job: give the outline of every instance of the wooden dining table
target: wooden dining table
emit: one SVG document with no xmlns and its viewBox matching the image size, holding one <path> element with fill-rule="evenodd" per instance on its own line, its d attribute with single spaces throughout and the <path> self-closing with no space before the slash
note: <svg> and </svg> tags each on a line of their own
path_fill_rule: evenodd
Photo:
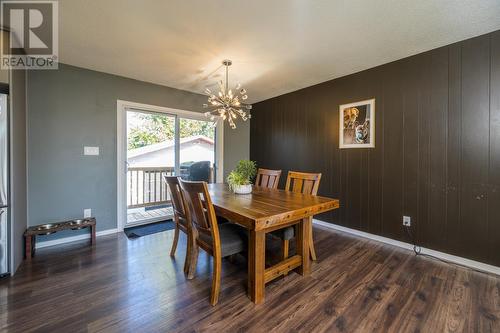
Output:
<svg viewBox="0 0 500 333">
<path fill-rule="evenodd" d="M 217 215 L 223 217 L 232 222 L 242 226 L 248 230 L 248 295 L 253 302 L 257 304 L 264 302 L 265 292 L 265 284 L 293 270 L 304 276 L 310 274 L 309 244 L 312 216 L 321 213 L 339 208 L 339 200 L 324 197 L 254 186 L 251 194 L 234 194 L 226 184 L 209 184 L 210 195 Z M 296 254 L 270 267 L 265 268 L 265 239 L 268 232 L 286 227 L 296 225 Z"/>
</svg>

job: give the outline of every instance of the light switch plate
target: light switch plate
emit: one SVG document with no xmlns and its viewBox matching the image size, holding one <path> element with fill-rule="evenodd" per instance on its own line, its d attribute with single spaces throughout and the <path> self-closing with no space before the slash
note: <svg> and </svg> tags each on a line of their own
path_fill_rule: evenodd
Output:
<svg viewBox="0 0 500 333">
<path fill-rule="evenodd" d="M 93 215 L 92 214 L 90 207 L 89 209 L 84 209 L 84 218 L 89 218 Z"/>
<path fill-rule="evenodd" d="M 85 146 L 84 149 L 84 155 L 97 156 L 99 155 L 99 147 L 95 147 Z"/>
</svg>

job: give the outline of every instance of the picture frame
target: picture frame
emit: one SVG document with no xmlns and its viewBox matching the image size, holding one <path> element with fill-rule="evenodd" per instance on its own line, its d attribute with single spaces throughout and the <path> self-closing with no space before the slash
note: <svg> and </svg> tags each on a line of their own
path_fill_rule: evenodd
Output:
<svg viewBox="0 0 500 333">
<path fill-rule="evenodd" d="M 375 98 L 366 100 L 342 105 L 339 106 L 339 149 L 354 148 L 375 148 Z"/>
</svg>

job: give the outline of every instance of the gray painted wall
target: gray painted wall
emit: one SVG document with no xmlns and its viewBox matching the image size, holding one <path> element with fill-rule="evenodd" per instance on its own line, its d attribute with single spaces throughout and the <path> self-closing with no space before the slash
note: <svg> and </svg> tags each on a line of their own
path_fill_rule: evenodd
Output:
<svg viewBox="0 0 500 333">
<path fill-rule="evenodd" d="M 249 159 L 250 141 L 249 137 L 250 127 L 250 122 L 248 119 L 246 122 L 240 121 L 236 122 L 237 128 L 234 130 L 227 126 L 224 131 L 224 180 L 227 176 L 234 168 L 239 160 L 244 159 Z"/>
<path fill-rule="evenodd" d="M 12 253 L 11 272 L 14 273 L 22 261 L 24 254 L 24 249 L 23 234 L 27 226 L 27 164 L 26 155 L 27 151 L 26 140 L 26 72 L 23 70 L 13 70 L 11 73 L 10 96 L 10 115 L 11 143 L 10 147 L 11 151 L 11 165 L 10 176 L 11 180 L 10 207 L 12 242 Z"/>
<path fill-rule="evenodd" d="M 28 76 L 28 107 L 29 225 L 34 225 L 50 221 L 82 216 L 84 208 L 91 208 L 93 214 L 97 219 L 97 231 L 117 228 L 116 213 L 116 174 L 117 116 L 116 103 L 118 99 L 191 111 L 203 112 L 202 105 L 206 100 L 205 96 L 162 86 L 71 66 L 60 64 L 59 70 L 31 71 Z M 226 127 L 224 133 L 224 171 L 233 168 L 236 159 L 249 157 L 249 126 L 240 126 L 236 133 Z M 83 156 L 83 146 L 100 146 L 100 156 Z M 61 232 L 44 238 L 48 239 L 78 235 L 75 232 Z"/>
</svg>

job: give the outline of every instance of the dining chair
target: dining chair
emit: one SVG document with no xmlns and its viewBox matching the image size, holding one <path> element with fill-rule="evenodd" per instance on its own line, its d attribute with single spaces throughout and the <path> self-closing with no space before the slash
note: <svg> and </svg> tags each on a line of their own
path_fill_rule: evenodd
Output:
<svg viewBox="0 0 500 333">
<path fill-rule="evenodd" d="M 167 185 L 171 198 L 174 216 L 175 228 L 174 237 L 170 253 L 170 256 L 174 257 L 177 248 L 179 236 L 179 230 L 185 233 L 187 237 L 187 245 L 184 269 L 185 274 L 188 274 L 189 261 L 191 260 L 193 248 L 195 245 L 191 223 L 188 222 L 183 194 L 180 187 L 179 181 L 179 177 L 173 176 L 164 176 L 164 179 Z"/>
<path fill-rule="evenodd" d="M 321 178 L 321 173 L 307 173 L 291 171 L 288 173 L 285 190 L 293 192 L 313 195 L 317 195 L 318 190 Z M 293 226 L 271 232 L 275 236 L 279 237 L 282 241 L 283 259 L 287 259 L 289 252 L 289 242 L 295 235 L 295 230 Z M 310 237 L 309 241 L 310 247 L 310 253 L 311 259 L 315 261 L 317 259 L 313 241 L 312 224 L 311 224 L 311 229 L 309 233 Z"/>
<path fill-rule="evenodd" d="M 186 212 L 188 223 L 191 222 L 195 242 L 188 270 L 188 279 L 192 279 L 196 270 L 199 248 L 201 248 L 213 257 L 213 274 L 210 302 L 213 306 L 217 304 L 220 291 L 221 269 L 221 259 L 241 252 L 245 250 L 245 230 L 235 224 L 231 223 L 218 224 L 214 208 L 208 190 L 206 182 L 185 181 L 181 179 L 180 186 L 183 192 L 185 201 L 187 207 Z"/>
<path fill-rule="evenodd" d="M 274 170 L 259 168 L 257 174 L 256 178 L 255 185 L 268 188 L 277 189 L 281 174 L 282 170 Z"/>
</svg>

